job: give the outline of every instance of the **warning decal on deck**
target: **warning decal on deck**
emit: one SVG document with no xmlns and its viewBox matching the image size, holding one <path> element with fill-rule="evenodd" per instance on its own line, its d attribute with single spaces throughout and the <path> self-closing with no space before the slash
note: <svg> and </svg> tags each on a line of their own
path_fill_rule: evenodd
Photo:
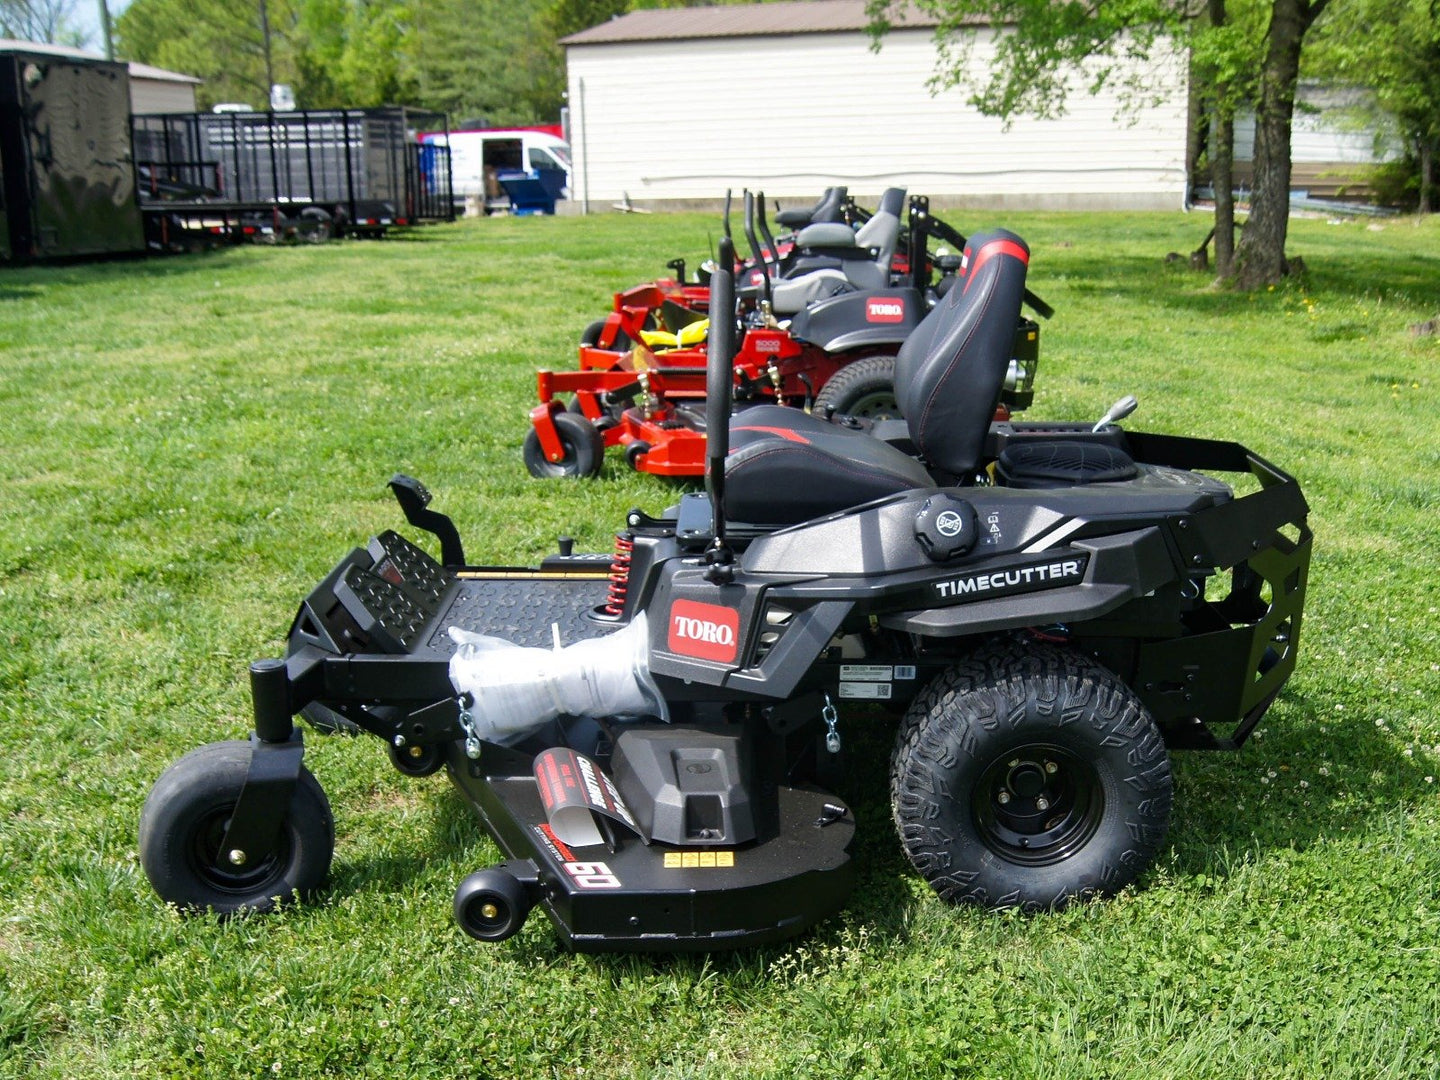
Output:
<svg viewBox="0 0 1440 1080">
<path fill-rule="evenodd" d="M 675 868 L 689 869 L 694 868 L 732 868 L 735 864 L 734 851 L 673 851 L 664 853 L 663 866 L 668 869 Z"/>
</svg>

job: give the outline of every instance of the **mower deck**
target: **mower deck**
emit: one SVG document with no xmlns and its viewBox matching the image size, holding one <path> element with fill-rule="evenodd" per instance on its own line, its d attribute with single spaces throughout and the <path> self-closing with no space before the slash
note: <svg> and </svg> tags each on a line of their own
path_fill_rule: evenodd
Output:
<svg viewBox="0 0 1440 1080">
<path fill-rule="evenodd" d="M 854 872 L 848 853 L 855 822 L 842 803 L 822 791 L 784 786 L 778 787 L 778 819 L 766 838 L 741 845 L 679 847 L 656 842 L 647 844 L 624 829 L 613 830 L 605 845 L 571 849 L 549 830 L 529 755 L 486 744 L 480 761 L 469 761 L 457 744 L 448 764 L 450 779 L 475 809 L 510 862 L 504 868 L 526 884 L 538 886 L 539 902 L 566 943 L 578 951 L 703 951 L 759 945 L 790 937 L 842 908 L 853 885 Z"/>
</svg>

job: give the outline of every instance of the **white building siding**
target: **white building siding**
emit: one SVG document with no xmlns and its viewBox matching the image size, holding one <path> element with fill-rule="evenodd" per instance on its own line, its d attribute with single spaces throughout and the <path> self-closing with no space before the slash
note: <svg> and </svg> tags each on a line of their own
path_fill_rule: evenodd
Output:
<svg viewBox="0 0 1440 1080">
<path fill-rule="evenodd" d="M 1292 165 L 1313 164 L 1369 164 L 1396 159 L 1403 155 L 1403 146 L 1391 136 L 1377 141 L 1374 121 L 1359 110 L 1374 95 L 1360 88 L 1336 89 L 1302 83 L 1297 90 L 1297 105 L 1292 122 L 1291 141 Z M 1236 162 L 1252 162 L 1256 120 L 1252 111 L 1236 117 L 1234 132 Z"/>
<path fill-rule="evenodd" d="M 136 115 L 195 112 L 196 107 L 195 84 L 187 82 L 143 78 L 132 74 L 130 82 L 131 112 Z"/>
<path fill-rule="evenodd" d="M 1048 122 L 1019 117 L 1008 132 L 999 120 L 977 115 L 957 89 L 932 96 L 926 84 L 936 60 L 930 31 L 892 31 L 878 55 L 863 32 L 846 32 L 569 46 L 567 50 L 575 195 L 599 209 L 627 194 L 635 202 L 717 199 L 726 187 L 757 186 L 769 197 L 810 198 L 828 183 L 844 183 L 862 197 L 896 184 L 938 198 L 1017 206 L 1179 206 L 1185 189 L 1186 91 L 1183 65 L 1175 58 L 1155 69 L 1165 92 L 1159 106 L 1123 108 L 1115 93 L 1071 94 L 1067 116 Z M 994 48 L 983 40 L 971 62 L 988 65 Z"/>
</svg>

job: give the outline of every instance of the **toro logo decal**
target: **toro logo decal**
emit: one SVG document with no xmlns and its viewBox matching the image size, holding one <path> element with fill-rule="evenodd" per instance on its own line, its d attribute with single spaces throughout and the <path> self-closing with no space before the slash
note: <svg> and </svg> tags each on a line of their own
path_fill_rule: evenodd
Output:
<svg viewBox="0 0 1440 1080">
<path fill-rule="evenodd" d="M 903 297 L 874 297 L 867 300 L 866 315 L 867 322 L 878 323 L 899 323 L 905 320 L 905 303 Z"/>
<path fill-rule="evenodd" d="M 738 653 L 738 636 L 739 614 L 735 609 L 692 601 L 678 599 L 670 606 L 667 648 L 676 654 L 721 662 L 734 662 Z"/>
</svg>

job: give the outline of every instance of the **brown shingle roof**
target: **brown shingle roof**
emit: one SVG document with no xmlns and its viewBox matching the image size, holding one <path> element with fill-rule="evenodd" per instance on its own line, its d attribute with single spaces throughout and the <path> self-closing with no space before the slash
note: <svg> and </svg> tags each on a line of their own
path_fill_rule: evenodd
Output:
<svg viewBox="0 0 1440 1080">
<path fill-rule="evenodd" d="M 785 0 L 773 3 L 637 10 L 562 39 L 563 46 L 629 42 L 785 34 L 864 31 L 869 24 L 865 0 Z M 891 16 L 896 27 L 934 27 L 934 19 L 912 11 L 906 16 Z"/>
</svg>

